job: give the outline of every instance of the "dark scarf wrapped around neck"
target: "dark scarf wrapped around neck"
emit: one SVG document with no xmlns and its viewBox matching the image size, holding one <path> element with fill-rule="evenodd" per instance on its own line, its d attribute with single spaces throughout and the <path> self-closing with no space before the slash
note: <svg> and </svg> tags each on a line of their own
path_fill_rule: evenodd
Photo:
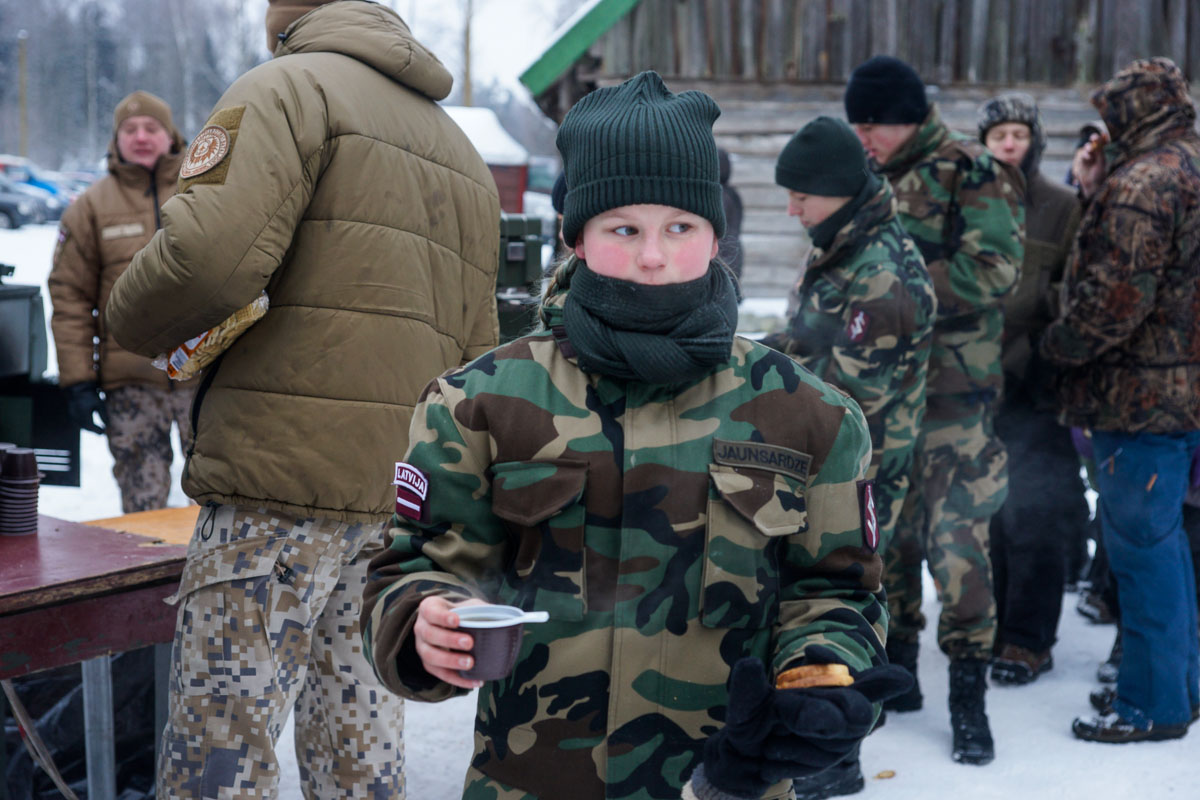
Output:
<svg viewBox="0 0 1200 800">
<path fill-rule="evenodd" d="M 581 261 L 571 278 L 564 306 L 564 324 L 569 340 L 577 352 L 579 366 L 586 371 L 649 384 L 682 383 L 704 377 L 714 366 L 729 361 L 737 318 L 736 290 L 726 269 L 713 262 L 704 276 L 688 282 L 660 285 L 648 285 L 597 275 Z"/>
</svg>

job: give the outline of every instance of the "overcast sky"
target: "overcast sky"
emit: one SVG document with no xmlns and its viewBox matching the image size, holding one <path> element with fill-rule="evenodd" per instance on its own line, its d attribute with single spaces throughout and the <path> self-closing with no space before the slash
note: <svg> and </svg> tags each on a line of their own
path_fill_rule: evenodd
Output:
<svg viewBox="0 0 1200 800">
<path fill-rule="evenodd" d="M 474 0 L 474 18 L 472 29 L 472 73 L 475 84 L 484 85 L 495 79 L 515 91 L 522 90 L 517 77 L 548 44 L 556 27 L 555 23 L 560 7 L 574 9 L 581 0 Z M 395 10 L 409 25 L 416 37 L 437 54 L 459 83 L 462 78 L 463 21 L 467 0 L 379 0 Z M 264 20 L 267 0 L 245 0 L 245 12 L 251 19 Z"/>
</svg>

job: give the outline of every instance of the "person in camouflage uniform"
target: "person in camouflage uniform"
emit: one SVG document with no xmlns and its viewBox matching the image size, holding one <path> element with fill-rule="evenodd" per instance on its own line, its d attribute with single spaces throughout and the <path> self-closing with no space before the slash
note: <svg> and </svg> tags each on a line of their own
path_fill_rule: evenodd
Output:
<svg viewBox="0 0 1200 800">
<path fill-rule="evenodd" d="M 1093 94 L 1092 100 L 1108 127 L 1112 142 L 1101 149 L 1077 153 L 1073 166 L 1087 204 L 1063 283 L 1060 315 L 1046 330 L 1040 349 L 1045 357 L 1066 368 L 1057 385 L 1063 423 L 1090 429 L 1097 467 L 1098 513 L 1120 597 L 1123 649 L 1116 693 L 1099 718 L 1074 720 L 1074 735 L 1085 740 L 1120 742 L 1182 738 L 1200 706 L 1200 656 L 1198 652 L 1196 595 L 1189 546 L 1180 517 L 1200 439 L 1200 138 L 1194 130 L 1196 114 L 1183 73 L 1169 59 L 1155 58 L 1133 62 Z"/>
<path fill-rule="evenodd" d="M 914 448 L 924 415 L 926 374 L 937 300 L 922 256 L 895 216 L 895 202 L 889 183 L 870 172 L 861 143 L 845 122 L 822 116 L 805 125 L 786 145 L 776 162 L 776 183 L 788 190 L 788 212 L 806 227 L 815 247 L 795 293 L 800 302 L 785 332 L 767 337 L 763 342 L 790 355 L 818 376 L 848 393 L 863 410 L 873 442 L 868 478 L 873 481 L 881 550 L 885 552 L 908 490 Z M 824 797 L 858 791 L 865 783 L 856 757 L 820 774 L 796 782 L 797 797 Z"/>
<path fill-rule="evenodd" d="M 918 442 L 911 486 L 891 545 L 885 554 L 885 584 L 893 627 L 888 646 L 891 659 L 916 671 L 918 636 L 925 623 L 922 613 L 922 561 L 927 561 L 942 601 L 937 644 L 950 658 L 950 697 L 954 760 L 987 764 L 995 754 L 985 711 L 986 668 L 994 643 L 995 613 L 988 548 L 988 520 L 1002 506 L 1007 493 L 1005 448 L 993 431 L 994 406 L 1004 384 L 1000 360 L 1004 298 L 1017 281 L 1023 253 L 1023 180 L 1016 169 L 994 160 L 978 142 L 947 129 L 935 105 L 926 101 L 923 82 L 908 64 L 888 56 L 876 56 L 854 70 L 844 96 L 847 115 L 878 171 L 890 180 L 897 200 L 897 216 L 922 253 L 937 295 L 937 311 L 926 386 L 926 412 Z M 919 687 L 887 705 L 896 711 L 915 710 L 923 705 Z"/>
<path fill-rule="evenodd" d="M 863 410 L 872 438 L 872 458 L 868 477 L 874 481 L 881 550 L 886 550 L 907 491 L 913 450 L 924 414 L 926 374 L 937 300 L 921 254 L 896 217 L 894 197 L 888 182 L 870 172 L 860 143 L 845 122 L 821 116 L 797 133 L 781 153 L 776 164 L 776 183 L 789 190 L 789 215 L 799 217 L 816 246 L 796 291 L 801 301 L 785 332 L 767 337 L 763 342 L 792 356 L 819 377 L 847 392 Z"/>
<path fill-rule="evenodd" d="M 652 71 L 586 96 L 566 116 L 557 137 L 568 175 L 563 234 L 574 255 L 559 266 L 540 307 L 544 327 L 430 383 L 416 411 L 405 465 L 423 487 L 417 495 L 400 487 L 389 550 L 374 560 L 361 623 L 370 658 L 384 685 L 409 698 L 436 702 L 480 686 L 475 747 L 462 796 L 470 799 L 791 797 L 791 776 L 826 768 L 851 750 L 875 721 L 872 703 L 907 688 L 908 674 L 883 664 L 886 621 L 875 542 L 868 484 L 869 438 L 857 404 L 785 356 L 733 334 L 737 314 L 733 281 L 715 256 L 724 224 L 711 124 L 720 112 L 709 96 L 696 91 L 673 95 Z M 470 638 L 457 628 L 456 605 L 481 599 L 549 612 L 550 622 L 526 627 L 512 676 L 481 684 L 458 675 L 471 665 Z M 765 680 L 794 664 L 844 662 L 858 677 L 853 687 L 775 690 Z"/>
<path fill-rule="evenodd" d="M 1089 515 L 1077 456 L 1068 430 L 1057 424 L 1053 394 L 1055 370 L 1033 352 L 1038 338 L 1052 318 L 1053 288 L 1060 282 L 1066 257 L 1073 244 L 1080 215 L 1079 203 L 1067 186 L 1048 180 L 1039 169 L 1046 138 L 1035 99 L 1024 93 L 1005 93 L 981 105 L 978 114 L 979 138 L 998 159 L 1020 169 L 1026 179 L 1026 232 L 1024 261 L 1018 286 L 1006 297 L 1002 361 L 1005 377 L 1004 394 L 996 416 L 995 427 L 1009 454 L 1009 495 L 1002 509 L 990 521 L 989 538 L 997 611 L 997 637 L 991 675 L 993 683 L 1027 684 L 1053 667 L 1052 651 L 1062 606 L 1067 563 L 1067 546 L 1086 537 Z"/>
</svg>

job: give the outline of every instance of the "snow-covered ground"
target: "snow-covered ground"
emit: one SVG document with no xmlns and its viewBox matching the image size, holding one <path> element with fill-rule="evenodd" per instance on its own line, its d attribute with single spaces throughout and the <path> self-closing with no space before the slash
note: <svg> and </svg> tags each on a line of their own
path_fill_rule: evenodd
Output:
<svg viewBox="0 0 1200 800">
<path fill-rule="evenodd" d="M 1200 798 L 1197 769 L 1200 764 L 1200 731 L 1177 741 L 1116 746 L 1075 741 L 1069 729 L 1072 717 L 1090 713 L 1086 696 L 1094 686 L 1095 668 L 1111 646 L 1113 628 L 1089 624 L 1073 610 L 1075 597 L 1068 595 L 1055 650 L 1055 669 L 1027 687 L 993 687 L 987 698 L 997 752 L 997 761 L 983 767 L 963 766 L 950 761 L 946 658 L 936 648 L 932 626 L 938 615 L 932 585 L 927 576 L 925 613 L 932 622 L 922 639 L 920 678 L 928 707 L 918 713 L 889 715 L 888 724 L 863 744 L 863 761 L 867 779 L 863 800 L 925 800 L 929 798 L 1095 800 Z M 435 705 L 411 703 L 406 707 L 406 746 L 410 800 L 450 800 L 458 796 L 471 749 L 474 696 Z M 110 457 L 102 437 L 83 433 L 81 488 L 43 488 L 40 500 L 41 512 L 80 521 L 120 514 Z M 54 242 L 54 226 L 33 226 L 17 231 L 0 231 L 0 262 L 18 265 L 12 282 L 44 285 Z M 284 777 L 280 798 L 300 798 L 289 724 L 279 747 Z M 747 300 L 758 314 L 781 307 L 775 300 Z M 173 504 L 187 502 L 177 486 L 170 497 Z M 890 771 L 895 777 L 874 777 Z"/>
</svg>

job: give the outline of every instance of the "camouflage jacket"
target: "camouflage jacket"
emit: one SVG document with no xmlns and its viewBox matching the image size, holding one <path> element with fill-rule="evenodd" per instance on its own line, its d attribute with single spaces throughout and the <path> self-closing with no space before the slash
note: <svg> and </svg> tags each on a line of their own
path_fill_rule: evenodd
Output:
<svg viewBox="0 0 1200 800">
<path fill-rule="evenodd" d="M 1064 280 L 1061 317 L 1049 326 L 1042 342 L 1045 357 L 1070 368 L 1059 381 L 1059 397 L 1065 424 L 1128 432 L 1166 433 L 1200 429 L 1200 139 L 1193 129 L 1196 113 L 1179 69 L 1164 59 L 1136 62 L 1099 89 L 1092 99 L 1108 126 L 1113 142 L 1104 150 L 1109 173 L 1086 208 Z"/>
<path fill-rule="evenodd" d="M 937 302 L 928 271 L 913 242 L 896 217 L 894 196 L 886 180 L 838 233 L 826 251 L 816 250 L 797 289 L 800 304 L 790 322 L 787 332 L 764 341 L 791 355 L 819 377 L 848 392 L 863 410 L 871 435 L 873 453 L 870 476 L 880 488 L 900 484 L 911 471 L 912 452 L 925 410 L 925 383 Z M 895 517 L 878 508 L 883 528 Z"/>
<path fill-rule="evenodd" d="M 866 425 L 856 405 L 785 356 L 745 339 L 735 338 L 731 360 L 692 385 L 652 386 L 582 372 L 548 331 L 518 339 L 431 383 L 416 411 L 406 461 L 429 477 L 424 522 L 395 519 L 387 550 L 372 562 L 361 620 L 368 657 L 386 686 L 405 697 L 434 702 L 462 692 L 423 671 L 410 640 L 418 606 L 425 596 L 473 597 L 550 612 L 550 623 L 527 626 L 514 674 L 480 689 L 473 765 L 490 778 L 543 798 L 676 798 L 701 757 L 704 740 L 723 725 L 729 667 L 741 657 L 758 656 L 776 673 L 802 659 L 806 646 L 819 642 L 836 650 L 854 670 L 882 663 L 886 623 L 879 556 L 866 545 L 859 496 L 870 458 Z M 783 781 L 765 796 L 790 797 L 790 781 Z"/>
<path fill-rule="evenodd" d="M 1017 169 L 994 159 L 979 142 L 949 130 L 942 122 L 936 105 L 931 106 L 928 116 L 911 139 L 879 171 L 892 182 L 900 220 L 922 254 L 937 294 L 937 314 L 927 380 L 927 395 L 974 394 L 985 402 L 998 396 L 1004 382 L 1000 359 L 1003 324 L 1002 300 L 1018 280 L 1024 247 L 1023 178 Z"/>
</svg>

